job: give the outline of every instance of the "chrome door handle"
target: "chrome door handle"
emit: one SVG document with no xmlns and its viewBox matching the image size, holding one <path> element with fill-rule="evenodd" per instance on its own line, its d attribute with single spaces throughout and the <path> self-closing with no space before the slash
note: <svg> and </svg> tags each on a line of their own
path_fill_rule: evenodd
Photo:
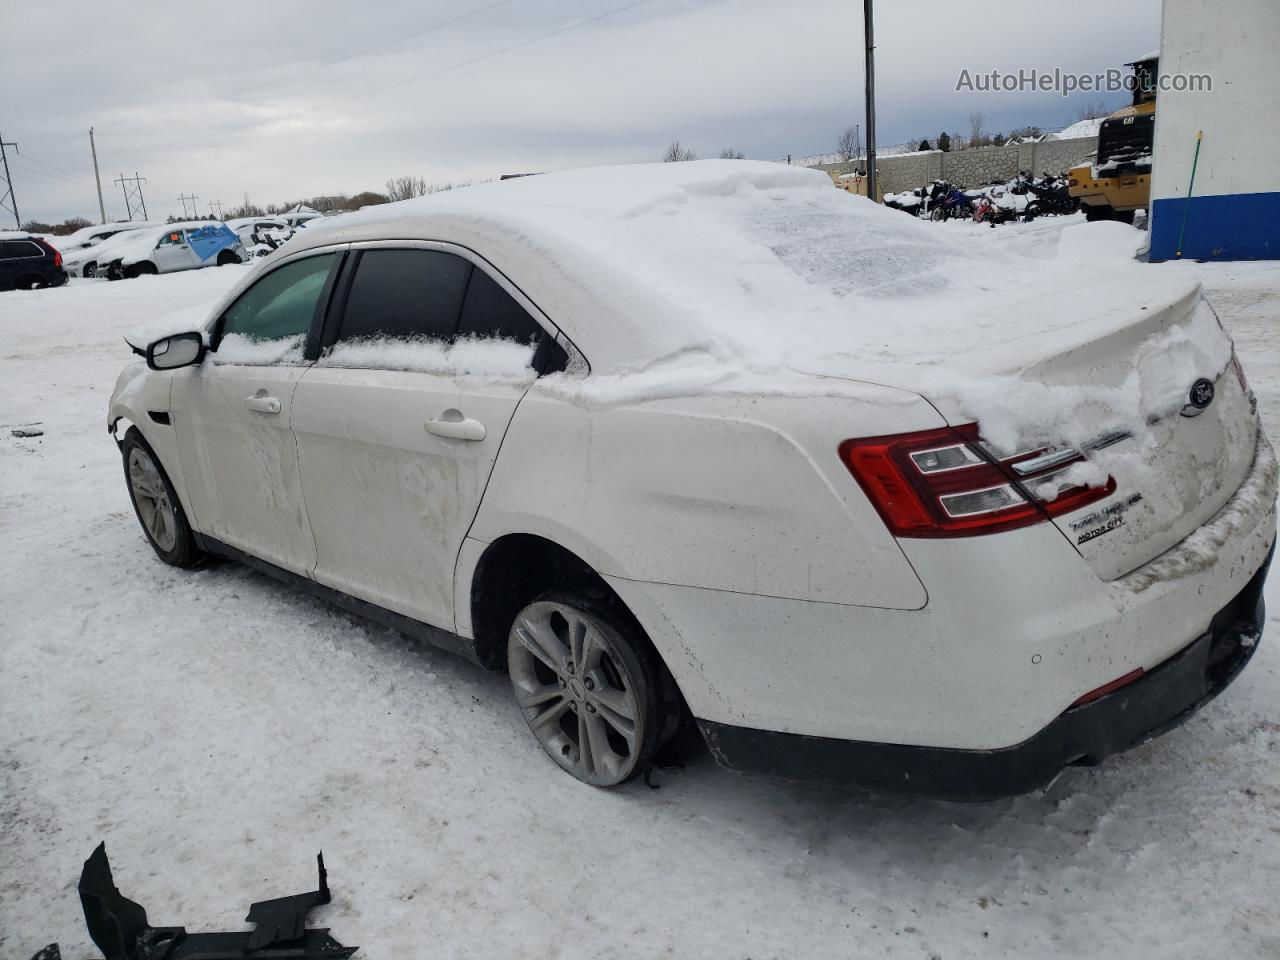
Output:
<svg viewBox="0 0 1280 960">
<path fill-rule="evenodd" d="M 278 398 L 267 396 L 251 396 L 245 398 L 244 403 L 251 410 L 258 413 L 274 415 L 281 413 L 281 404 Z"/>
<path fill-rule="evenodd" d="M 425 427 L 427 431 L 437 436 L 453 439 L 469 441 L 480 441 L 485 439 L 487 432 L 483 424 L 476 420 L 468 418 L 459 419 L 433 419 L 426 422 Z M 457 411 L 446 411 L 451 414 Z"/>
</svg>

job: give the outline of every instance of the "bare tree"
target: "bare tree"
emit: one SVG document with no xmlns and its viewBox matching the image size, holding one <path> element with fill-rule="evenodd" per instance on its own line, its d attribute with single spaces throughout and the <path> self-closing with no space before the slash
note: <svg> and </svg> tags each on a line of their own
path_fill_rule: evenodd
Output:
<svg viewBox="0 0 1280 960">
<path fill-rule="evenodd" d="M 746 158 L 745 154 L 733 148 L 725 148 L 719 155 L 720 159 L 741 160 Z"/>
<path fill-rule="evenodd" d="M 1075 119 L 1077 122 L 1105 117 L 1111 112 L 1103 101 L 1097 101 L 1081 105 L 1076 112 Z"/>
<path fill-rule="evenodd" d="M 386 184 L 386 194 L 390 201 L 400 201 L 425 195 L 429 190 L 424 178 L 411 176 L 403 176 L 390 179 Z"/>
<path fill-rule="evenodd" d="M 672 141 L 663 157 L 663 162 L 680 162 L 696 160 L 698 155 L 691 149 L 682 147 L 678 139 Z"/>
<path fill-rule="evenodd" d="M 969 147 L 977 147 L 985 145 L 984 141 L 989 141 L 984 132 L 985 115 L 979 111 L 975 111 L 969 115 L 970 127 Z"/>
<path fill-rule="evenodd" d="M 843 162 L 848 163 L 861 155 L 860 133 L 857 127 L 852 126 L 845 129 L 840 135 L 837 146 L 837 152 Z"/>
</svg>

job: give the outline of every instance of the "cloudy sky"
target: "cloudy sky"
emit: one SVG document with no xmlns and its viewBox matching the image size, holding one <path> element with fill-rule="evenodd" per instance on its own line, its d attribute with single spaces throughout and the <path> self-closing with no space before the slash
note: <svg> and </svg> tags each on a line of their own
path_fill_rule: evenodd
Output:
<svg viewBox="0 0 1280 960">
<path fill-rule="evenodd" d="M 705 156 L 731 146 L 759 160 L 831 151 L 842 127 L 863 121 L 862 18 L 858 0 L 365 0 L 265 0 L 229 3 L 34 3 L 0 0 L 0 134 L 21 146 L 10 162 L 22 219 L 98 218 L 87 129 L 95 127 L 108 218 L 124 215 L 117 175 L 141 173 L 151 219 L 181 212 L 180 193 L 199 195 L 202 213 L 209 200 L 280 202 L 317 194 L 380 189 L 389 177 L 414 173 L 435 182 L 487 179 L 505 173 L 658 159 L 673 137 Z M 1158 46 L 1160 0 L 1126 0 L 1108 5 L 1104 22 L 1081 23 L 1016 0 L 879 0 L 876 25 L 879 140 L 888 145 L 968 128 L 970 112 L 983 111 L 990 132 L 1024 124 L 1064 126 L 1096 95 L 956 92 L 959 73 L 1034 68 L 1096 73 Z"/>
</svg>

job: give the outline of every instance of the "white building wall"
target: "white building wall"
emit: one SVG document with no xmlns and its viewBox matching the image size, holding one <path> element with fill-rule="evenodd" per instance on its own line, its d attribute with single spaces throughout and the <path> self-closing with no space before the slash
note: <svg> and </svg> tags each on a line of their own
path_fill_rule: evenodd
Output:
<svg viewBox="0 0 1280 960">
<path fill-rule="evenodd" d="M 1172 257 L 1185 214 L 1187 222 L 1185 256 L 1232 259 L 1280 256 L 1276 223 L 1280 216 L 1280 0 L 1164 0 L 1160 70 L 1161 76 L 1207 74 L 1212 76 L 1212 91 L 1176 91 L 1163 89 L 1158 93 L 1152 190 L 1152 259 Z M 1204 133 L 1192 196 L 1199 199 L 1186 203 L 1198 131 Z"/>
</svg>

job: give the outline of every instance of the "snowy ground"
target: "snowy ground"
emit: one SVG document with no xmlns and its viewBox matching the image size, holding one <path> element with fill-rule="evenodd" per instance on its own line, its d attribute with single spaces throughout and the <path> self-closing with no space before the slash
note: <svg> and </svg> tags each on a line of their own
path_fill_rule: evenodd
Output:
<svg viewBox="0 0 1280 960">
<path fill-rule="evenodd" d="M 249 901 L 305 890 L 314 882 L 314 852 L 323 847 L 336 900 L 311 918 L 371 957 L 1019 957 L 1260 957 L 1280 954 L 1280 637 L 1270 636 L 1234 687 L 1180 730 L 1093 770 L 1069 770 L 1046 794 L 980 806 L 915 801 L 749 779 L 718 771 L 708 758 L 659 776 L 660 788 L 599 792 L 567 778 L 538 752 L 500 678 L 366 625 L 233 564 L 185 574 L 158 563 L 132 516 L 115 448 L 105 432 L 105 404 L 117 370 L 129 359 L 119 334 L 162 313 L 218 295 L 243 269 L 230 267 L 121 283 L 76 282 L 60 290 L 0 294 L 0 854 L 0 957 L 21 960 L 55 939 L 69 960 L 92 956 L 74 886 L 84 857 L 105 838 L 121 890 L 148 907 L 152 923 L 240 930 Z M 1280 264 L 1152 266 L 1201 274 L 1234 337 L 1269 423 L 1280 422 Z M 1063 220 L 991 229 L 962 226 L 976 242 L 1050 248 Z M 40 420 L 43 438 L 14 439 L 10 427 Z M 1280 614 L 1280 585 L 1268 597 Z"/>
</svg>

